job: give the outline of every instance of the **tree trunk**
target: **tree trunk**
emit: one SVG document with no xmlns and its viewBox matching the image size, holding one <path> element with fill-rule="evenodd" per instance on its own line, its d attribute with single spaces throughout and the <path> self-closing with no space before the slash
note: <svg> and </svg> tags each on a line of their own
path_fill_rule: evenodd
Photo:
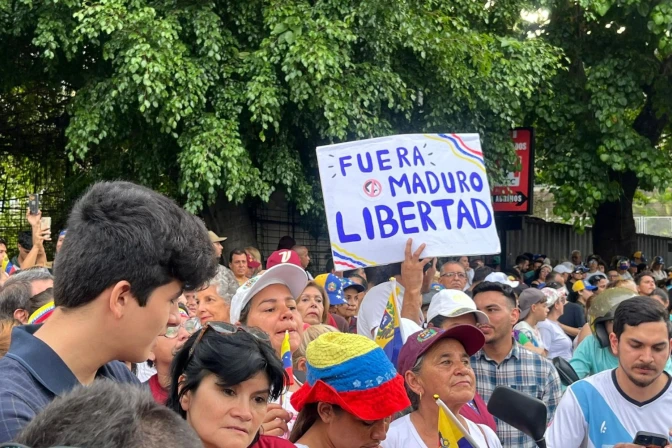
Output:
<svg viewBox="0 0 672 448">
<path fill-rule="evenodd" d="M 243 249 L 247 246 L 252 246 L 257 247 L 256 229 L 252 221 L 250 208 L 246 205 L 237 205 L 228 201 L 223 193 L 218 196 L 215 204 L 206 207 L 201 214 L 209 230 L 214 231 L 217 235 L 228 238 L 222 244 L 224 249 L 222 259 L 223 262 L 228 265 L 228 256 L 230 252 L 235 249 Z"/>
<path fill-rule="evenodd" d="M 607 263 L 611 263 L 613 257 L 618 256 L 631 257 L 636 250 L 636 228 L 634 223 L 632 202 L 638 183 L 637 177 L 634 172 L 629 171 L 624 173 L 610 173 L 610 178 L 618 180 L 622 188 L 619 202 L 604 202 L 598 208 L 592 232 L 593 240 L 593 252 L 600 255 Z"/>
</svg>

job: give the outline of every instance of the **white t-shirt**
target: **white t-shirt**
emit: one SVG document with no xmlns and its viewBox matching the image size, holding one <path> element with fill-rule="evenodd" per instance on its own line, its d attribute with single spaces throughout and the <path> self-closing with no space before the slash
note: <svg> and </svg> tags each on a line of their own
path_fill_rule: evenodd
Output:
<svg viewBox="0 0 672 448">
<path fill-rule="evenodd" d="M 672 407 L 672 390 L 668 373 L 662 373 L 669 379 L 665 389 L 654 399 L 643 403 L 639 403 L 626 396 L 617 385 L 615 377 L 615 370 L 607 370 L 586 378 L 571 385 L 562 397 L 545 437 L 548 448 L 610 448 L 619 443 L 632 443 L 637 431 L 643 431 L 660 434 L 667 436 L 670 426 L 669 412 Z"/>
<path fill-rule="evenodd" d="M 666 280 L 668 276 L 665 271 L 659 270 L 657 271 L 652 271 L 655 281 Z"/>
<path fill-rule="evenodd" d="M 381 443 L 382 448 L 428 448 L 421 438 L 410 419 L 410 414 L 409 414 L 392 422 L 387 433 L 386 440 Z M 468 432 L 481 448 L 501 448 L 502 445 L 494 431 L 490 428 L 484 425 L 479 425 L 466 419 Z M 438 420 L 437 422 L 437 433 L 438 431 Z"/>
<path fill-rule="evenodd" d="M 533 328 L 530 324 L 525 321 L 519 321 L 513 328 L 523 333 L 528 337 L 535 347 L 539 347 L 547 350 L 547 346 L 544 343 L 538 328 Z"/>
<path fill-rule="evenodd" d="M 633 278 L 631 274 L 627 271 L 625 273 L 621 274 L 620 273 L 621 279 L 626 280 L 633 280 Z"/>
<path fill-rule="evenodd" d="M 573 351 L 572 341 L 562 329 L 557 322 L 548 319 L 538 323 L 537 326 L 543 342 L 548 351 L 548 358 L 552 359 L 559 356 L 569 361 L 572 357 Z"/>
</svg>

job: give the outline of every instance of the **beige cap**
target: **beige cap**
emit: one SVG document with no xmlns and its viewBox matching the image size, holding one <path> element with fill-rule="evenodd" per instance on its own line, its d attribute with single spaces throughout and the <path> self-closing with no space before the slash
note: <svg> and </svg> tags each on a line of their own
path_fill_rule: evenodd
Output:
<svg viewBox="0 0 672 448">
<path fill-rule="evenodd" d="M 225 241 L 228 238 L 226 237 L 221 237 L 216 234 L 212 231 L 208 231 L 208 233 L 210 240 L 212 243 Z"/>
</svg>

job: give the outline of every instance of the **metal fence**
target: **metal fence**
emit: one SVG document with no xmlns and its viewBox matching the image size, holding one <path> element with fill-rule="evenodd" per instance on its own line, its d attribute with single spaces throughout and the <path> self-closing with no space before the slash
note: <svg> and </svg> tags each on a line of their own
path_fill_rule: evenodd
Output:
<svg viewBox="0 0 672 448">
<path fill-rule="evenodd" d="M 30 231 L 30 224 L 26 221 L 27 197 L 19 198 L 0 198 L 0 237 L 7 241 L 7 247 L 10 258 L 18 253 L 17 242 L 19 233 L 23 231 Z M 55 250 L 55 245 L 59 229 L 65 225 L 66 214 L 63 208 L 63 198 L 61 194 L 49 193 L 42 193 L 40 205 L 43 217 L 52 217 L 52 242 L 45 242 L 45 248 L 48 258 L 51 259 Z"/>
<path fill-rule="evenodd" d="M 258 247 L 266 259 L 275 250 L 281 237 L 288 235 L 295 239 L 297 245 L 303 245 L 308 248 L 311 260 L 308 270 L 315 275 L 325 272 L 326 263 L 331 254 L 329 238 L 326 228 L 321 228 L 322 224 L 315 219 L 297 212 L 281 193 L 275 193 L 268 203 L 260 205 L 255 209 L 253 220 L 255 227 Z"/>
<path fill-rule="evenodd" d="M 523 252 L 541 253 L 546 254 L 554 263 L 569 259 L 572 250 L 580 250 L 584 256 L 593 253 L 592 228 L 586 228 L 584 233 L 580 234 L 570 225 L 545 222 L 539 218 L 523 218 L 522 229 L 507 231 L 507 262 L 510 266 L 515 261 L 515 257 Z M 649 258 L 660 255 L 668 260 L 672 254 L 672 239 L 668 238 L 637 233 L 637 249 L 642 251 Z"/>
</svg>

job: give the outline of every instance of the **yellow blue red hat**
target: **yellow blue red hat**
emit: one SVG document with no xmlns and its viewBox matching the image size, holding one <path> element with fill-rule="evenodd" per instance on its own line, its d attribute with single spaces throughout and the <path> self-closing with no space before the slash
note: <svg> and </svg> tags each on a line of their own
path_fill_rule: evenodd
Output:
<svg viewBox="0 0 672 448">
<path fill-rule="evenodd" d="M 330 306 L 334 306 L 346 304 L 343 293 L 344 288 L 343 287 L 340 279 L 333 274 L 329 273 L 330 274 L 319 274 L 314 280 L 316 283 L 324 288 L 328 296 Z"/>
<path fill-rule="evenodd" d="M 387 418 L 411 405 L 404 387 L 404 379 L 398 373 L 381 348 L 372 340 L 360 335 L 333 332 L 324 334 L 309 344 L 306 353 L 306 383 L 290 397 L 292 406 L 300 412 L 306 404 L 322 402 L 337 405 L 347 412 L 362 420 L 372 421 Z"/>
<path fill-rule="evenodd" d="M 28 320 L 27 324 L 41 324 L 49 318 L 53 312 L 55 307 L 54 305 L 54 301 L 50 301 L 32 313 Z"/>
</svg>

